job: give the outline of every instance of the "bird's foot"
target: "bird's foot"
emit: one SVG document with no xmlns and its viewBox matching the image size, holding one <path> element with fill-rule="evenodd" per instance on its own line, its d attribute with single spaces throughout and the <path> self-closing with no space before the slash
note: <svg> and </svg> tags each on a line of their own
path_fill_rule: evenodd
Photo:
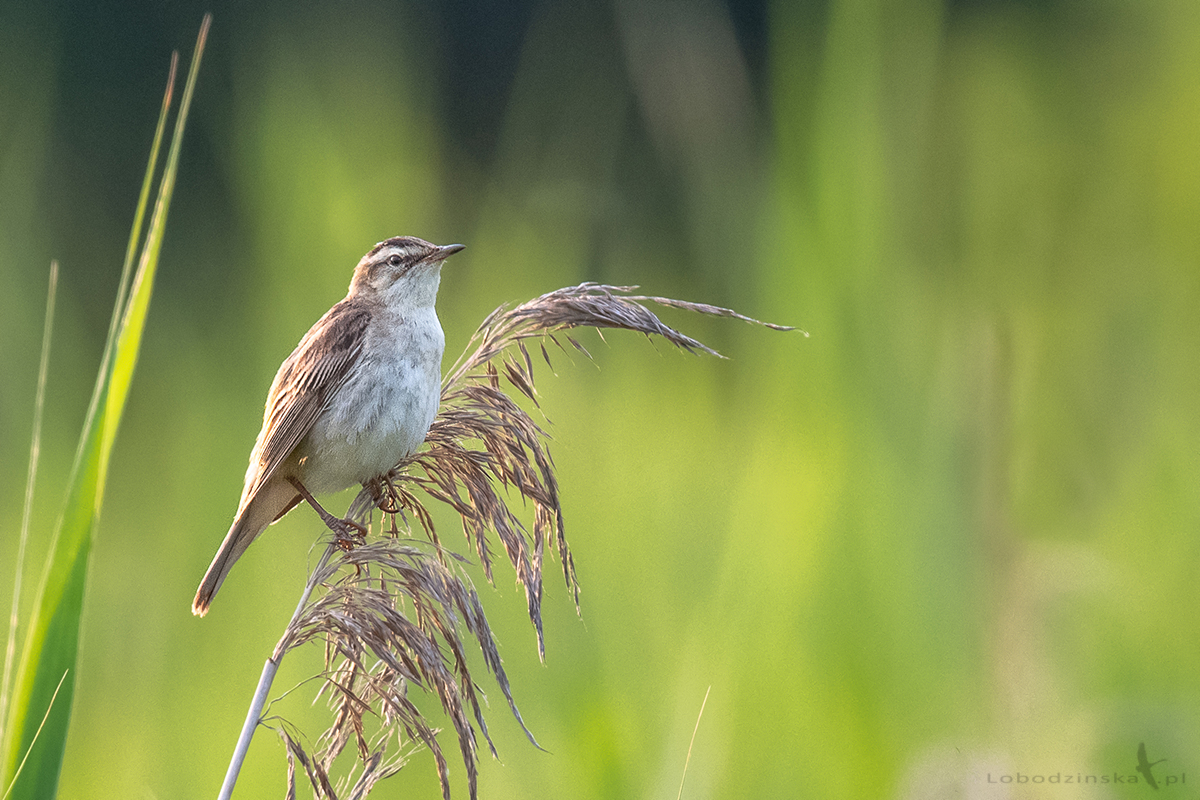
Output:
<svg viewBox="0 0 1200 800">
<path fill-rule="evenodd" d="M 347 552 L 358 546 L 365 544 L 367 529 L 362 525 L 350 519 L 337 519 L 329 526 L 336 536 L 336 543 L 338 547 Z"/>
<path fill-rule="evenodd" d="M 301 495 L 317 512 L 325 524 L 335 535 L 337 545 L 344 551 L 349 551 L 357 546 L 365 543 L 367 528 L 349 518 L 337 518 L 324 509 L 309 492 L 300 480 L 294 477 L 287 478 Z"/>
<path fill-rule="evenodd" d="M 401 497 L 399 491 L 391 479 L 390 474 L 385 474 L 372 479 L 364 484 L 370 493 L 375 506 L 384 513 L 393 515 L 399 512 L 402 507 Z"/>
<path fill-rule="evenodd" d="M 364 487 L 369 491 L 374 504 L 387 518 L 390 525 L 387 532 L 393 538 L 398 537 L 401 531 L 397 524 L 397 515 L 403 516 L 404 502 L 400 491 L 392 480 L 393 473 L 387 473 L 376 477 L 364 483 Z"/>
</svg>

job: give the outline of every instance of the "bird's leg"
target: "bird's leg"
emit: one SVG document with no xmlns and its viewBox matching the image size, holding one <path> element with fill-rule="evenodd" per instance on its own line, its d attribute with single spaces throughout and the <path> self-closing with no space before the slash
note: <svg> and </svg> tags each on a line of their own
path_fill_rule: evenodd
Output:
<svg viewBox="0 0 1200 800">
<path fill-rule="evenodd" d="M 344 519 L 336 517 L 322 507 L 297 478 L 289 476 L 288 480 L 297 490 L 300 494 L 317 512 L 328 528 L 336 534 L 338 546 L 347 551 L 363 541 L 367 531 L 365 527 L 350 519 Z"/>
</svg>

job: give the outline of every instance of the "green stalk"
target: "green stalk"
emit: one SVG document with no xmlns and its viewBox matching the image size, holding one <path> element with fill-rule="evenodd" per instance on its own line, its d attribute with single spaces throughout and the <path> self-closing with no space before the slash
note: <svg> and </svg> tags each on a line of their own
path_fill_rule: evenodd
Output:
<svg viewBox="0 0 1200 800">
<path fill-rule="evenodd" d="M 40 452 L 40 441 L 54 314 L 58 274 L 58 262 L 51 262 L 48 293 L 34 407 L 29 465 L 15 567 L 13 594 L 8 635 L 6 643 L 3 678 L 0 682 L 0 731 L 4 730 L 8 711 L 13 662 L 17 632 L 19 625 L 19 608 L 26 546 L 28 538 L 37 468 Z"/>
<path fill-rule="evenodd" d="M 171 72 L 134 221 L 104 354 L 70 478 L 64 510 L 58 522 L 28 628 L 14 686 L 11 712 L 4 722 L 3 746 L 0 750 L 0 785 L 15 798 L 48 798 L 56 794 L 71 712 L 88 562 L 101 508 L 111 451 L 136 364 L 178 166 L 179 153 L 211 16 L 204 16 L 148 230 L 141 245 L 136 274 L 129 278 L 143 223 L 171 100 L 177 56 L 173 56 Z"/>
</svg>

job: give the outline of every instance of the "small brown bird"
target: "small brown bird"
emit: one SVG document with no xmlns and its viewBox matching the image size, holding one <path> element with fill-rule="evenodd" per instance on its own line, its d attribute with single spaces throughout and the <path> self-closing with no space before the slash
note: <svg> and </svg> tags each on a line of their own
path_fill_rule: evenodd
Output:
<svg viewBox="0 0 1200 800">
<path fill-rule="evenodd" d="M 395 237 L 375 245 L 356 266 L 348 294 L 310 329 L 276 373 L 266 401 L 263 425 L 251 454 L 240 503 L 235 518 L 195 596 L 191 611 L 203 617 L 231 567 L 260 533 L 304 499 L 312 505 L 331 529 L 347 539 L 356 523 L 334 517 L 319 505 L 313 495 L 335 492 L 382 476 L 421 445 L 438 410 L 444 337 L 434 306 L 443 262 L 465 246 L 458 244 L 438 246 L 414 237 Z"/>
</svg>

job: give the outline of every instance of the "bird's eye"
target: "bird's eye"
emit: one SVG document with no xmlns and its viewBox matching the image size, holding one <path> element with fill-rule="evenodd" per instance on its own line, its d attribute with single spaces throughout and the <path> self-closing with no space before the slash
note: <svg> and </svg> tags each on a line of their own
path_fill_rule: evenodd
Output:
<svg viewBox="0 0 1200 800">
<path fill-rule="evenodd" d="M 402 263 L 402 260 L 400 256 L 396 254 L 392 254 L 387 260 L 387 262 L 391 267 L 396 268 L 400 267 Z"/>
</svg>

